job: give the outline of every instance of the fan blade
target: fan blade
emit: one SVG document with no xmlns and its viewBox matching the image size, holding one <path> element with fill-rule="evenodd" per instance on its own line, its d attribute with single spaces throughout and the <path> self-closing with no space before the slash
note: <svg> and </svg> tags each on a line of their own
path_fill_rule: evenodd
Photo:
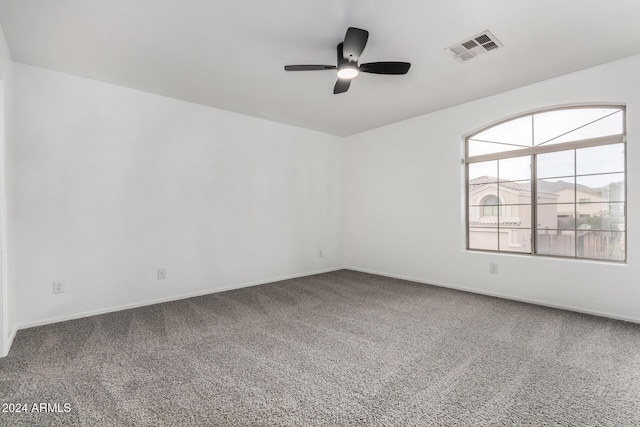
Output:
<svg viewBox="0 0 640 427">
<path fill-rule="evenodd" d="M 351 82 L 351 80 L 338 79 L 334 87 L 334 94 L 337 94 L 345 92 L 348 90 Z"/>
<path fill-rule="evenodd" d="M 334 69 L 338 68 L 336 66 L 328 65 L 287 65 L 284 67 L 285 71 L 304 71 L 323 70 L 327 70 Z"/>
<path fill-rule="evenodd" d="M 357 61 L 364 49 L 366 45 L 369 35 L 368 31 L 353 27 L 349 27 L 345 36 L 343 48 L 343 56 L 346 60 L 351 56 L 353 61 Z"/>
<path fill-rule="evenodd" d="M 407 73 L 411 65 L 410 63 L 402 62 L 376 62 L 372 63 L 361 64 L 359 67 L 359 71 L 363 72 L 379 74 L 394 74 L 398 75 Z"/>
</svg>

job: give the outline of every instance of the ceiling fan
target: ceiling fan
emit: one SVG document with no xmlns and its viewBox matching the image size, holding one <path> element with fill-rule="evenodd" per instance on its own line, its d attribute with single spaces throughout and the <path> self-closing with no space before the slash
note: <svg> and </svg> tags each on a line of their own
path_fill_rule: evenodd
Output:
<svg viewBox="0 0 640 427">
<path fill-rule="evenodd" d="M 334 94 L 346 92 L 349 88 L 352 79 L 358 76 L 359 72 L 396 75 L 406 74 L 412 64 L 405 62 L 375 62 L 362 64 L 358 65 L 358 60 L 366 45 L 369 35 L 368 31 L 359 28 L 349 27 L 346 33 L 344 41 L 337 45 L 337 66 L 329 65 L 287 65 L 284 67 L 285 71 L 337 70 L 337 75 L 338 79 L 334 87 Z"/>
</svg>

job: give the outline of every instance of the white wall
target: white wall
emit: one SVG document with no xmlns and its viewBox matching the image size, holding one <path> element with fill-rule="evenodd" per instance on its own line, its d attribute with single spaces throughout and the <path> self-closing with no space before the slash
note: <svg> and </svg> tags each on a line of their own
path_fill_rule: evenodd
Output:
<svg viewBox="0 0 640 427">
<path fill-rule="evenodd" d="M 16 330 L 15 311 L 15 289 L 13 279 L 13 269 L 8 265 L 13 256 L 12 244 L 13 234 L 11 226 L 13 217 L 11 213 L 13 192 L 11 190 L 11 161 L 13 140 L 12 135 L 13 113 L 13 72 L 14 64 L 2 28 L 0 27 L 0 100 L 0 155 L 0 358 L 8 353 L 10 345 Z"/>
<path fill-rule="evenodd" d="M 640 322 L 640 200 L 637 196 L 640 191 L 640 56 L 628 58 L 377 129 L 347 138 L 345 150 L 345 242 L 345 267 L 495 295 L 576 309 Z M 537 257 L 470 252 L 465 250 L 465 241 L 463 143 L 466 135 L 491 123 L 532 110 L 559 105 L 585 102 L 621 102 L 627 104 L 628 128 L 628 265 Z M 489 275 L 489 262 L 498 262 L 499 275 Z"/>
<path fill-rule="evenodd" d="M 15 68 L 15 149 L 17 317 L 20 328 L 136 304 L 140 304 L 342 267 L 342 175 L 343 143 L 338 137 L 232 113 L 16 63 Z M 53 295 L 51 287 L 54 280 L 66 281 L 66 293 Z M 157 281 L 156 268 L 167 268 L 167 280 Z"/>
<path fill-rule="evenodd" d="M 15 205 L 8 216 L 15 219 L 15 268 L 17 325 L 23 327 L 120 308 L 332 269 L 343 266 L 442 285 L 640 321 L 640 251 L 640 201 L 633 196 L 640 191 L 640 149 L 634 140 L 640 133 L 640 123 L 635 120 L 640 110 L 640 56 L 636 56 L 367 132 L 344 139 L 37 68 L 16 63 L 15 72 L 14 181 Z M 628 121 L 628 265 L 465 251 L 463 149 L 464 136 L 493 122 L 536 109 L 580 102 L 626 102 Z M 66 293 L 52 295 L 52 280 L 65 280 Z M 156 268 L 167 268 L 168 279 L 157 281 Z M 489 262 L 499 263 L 499 275 L 489 275 Z"/>
</svg>

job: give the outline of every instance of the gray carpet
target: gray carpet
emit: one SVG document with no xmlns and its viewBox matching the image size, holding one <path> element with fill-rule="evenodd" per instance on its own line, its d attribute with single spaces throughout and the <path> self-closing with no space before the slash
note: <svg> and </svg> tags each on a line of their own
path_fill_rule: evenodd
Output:
<svg viewBox="0 0 640 427">
<path fill-rule="evenodd" d="M 357 425 L 505 425 L 640 426 L 640 325 L 536 306 L 345 270 L 108 314 L 19 331 L 8 358 L 0 359 L 0 403 L 27 403 L 28 413 L 0 413 L 1 426 L 83 425 L 92 426 L 292 425 L 296 426 Z M 35 403 L 70 404 L 70 412 L 31 412 Z"/>
</svg>

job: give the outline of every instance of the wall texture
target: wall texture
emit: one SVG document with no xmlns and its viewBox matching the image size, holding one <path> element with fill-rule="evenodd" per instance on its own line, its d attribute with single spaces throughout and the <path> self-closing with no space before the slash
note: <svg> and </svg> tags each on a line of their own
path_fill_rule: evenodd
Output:
<svg viewBox="0 0 640 427">
<path fill-rule="evenodd" d="M 13 140 L 13 84 L 14 64 L 2 28 L 0 28 L 0 88 L 1 95 L 0 118 L 0 171 L 0 358 L 8 353 L 11 342 L 16 331 L 15 312 L 15 287 L 13 279 L 13 270 L 10 265 L 13 255 L 13 226 L 12 206 L 13 194 L 11 182 L 12 165 L 10 160 L 12 156 Z"/>
<path fill-rule="evenodd" d="M 342 267 L 342 176 L 343 142 L 338 137 L 232 113 L 16 63 L 16 141 L 15 166 L 16 216 L 16 279 L 19 284 L 16 311 L 20 328 L 115 309 Z M 65 281 L 65 293 L 52 294 L 52 281 Z M 157 280 L 156 269 L 167 269 L 167 280 Z"/>
<path fill-rule="evenodd" d="M 345 267 L 425 282 L 593 313 L 640 322 L 640 201 L 635 195 L 640 194 L 640 123 L 637 119 L 640 112 L 640 55 L 628 58 L 398 123 L 347 138 L 345 149 Z M 628 265 L 527 256 L 471 252 L 465 250 L 465 196 L 464 167 L 461 163 L 465 136 L 492 123 L 537 109 L 568 104 L 593 102 L 626 103 L 628 120 L 627 168 L 628 172 Z M 489 265 L 498 262 L 499 275 L 489 274 Z"/>
</svg>

